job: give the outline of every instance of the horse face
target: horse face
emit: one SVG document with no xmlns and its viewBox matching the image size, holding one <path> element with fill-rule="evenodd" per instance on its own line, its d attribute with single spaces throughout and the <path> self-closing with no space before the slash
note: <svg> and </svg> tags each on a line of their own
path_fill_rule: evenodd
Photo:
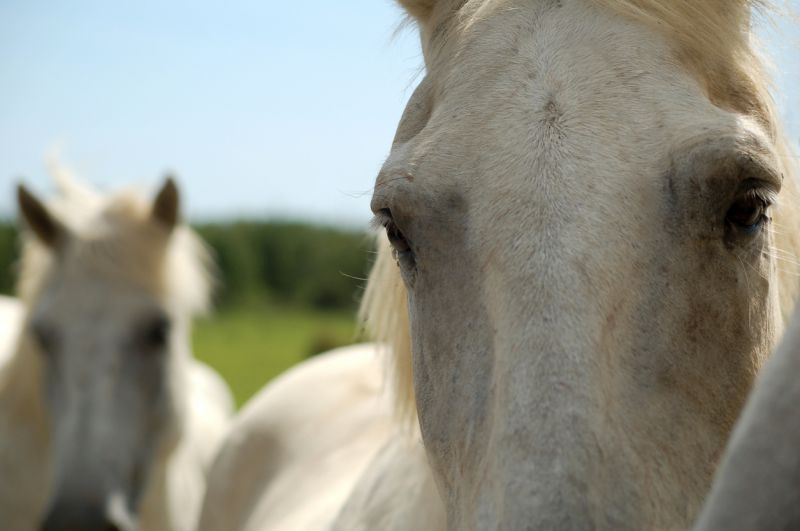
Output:
<svg viewBox="0 0 800 531">
<path fill-rule="evenodd" d="M 417 411 L 425 445 L 453 529 L 686 528 L 710 484 L 715 463 L 760 364 L 772 348 L 781 326 L 770 220 L 782 182 L 770 140 L 752 120 L 712 105 L 697 83 L 677 62 L 665 39 L 651 30 L 585 2 L 441 2 L 412 14 L 422 17 L 427 73 L 408 106 L 391 153 L 377 181 L 371 208 L 386 231 L 408 294 Z M 442 4 L 463 6 L 447 15 Z"/>
<path fill-rule="evenodd" d="M 152 208 L 153 216 L 117 215 L 110 211 L 106 219 L 96 220 L 91 230 L 69 228 L 24 189 L 20 190 L 20 208 L 27 224 L 48 248 L 42 250 L 41 262 L 48 264 L 31 298 L 26 336 L 39 355 L 50 422 L 50 491 L 42 526 L 46 530 L 135 529 L 138 505 L 150 479 L 163 479 L 166 458 L 180 436 L 181 400 L 178 364 L 185 356 L 186 319 L 179 319 L 164 294 L 164 265 L 172 226 L 176 223 L 174 185 L 169 181 Z M 172 196 L 166 207 L 158 200 L 166 193 Z"/>
<path fill-rule="evenodd" d="M 173 337 L 173 322 L 166 308 L 155 298 L 131 286 L 125 286 L 64 267 L 53 277 L 34 310 L 32 333 L 44 360 L 45 384 L 51 422 L 52 491 L 47 522 L 79 518 L 71 524 L 84 530 L 84 518 L 91 522 L 99 517 L 112 518 L 122 530 L 131 526 L 155 454 L 169 445 L 175 422 L 171 384 Z M 70 529 L 57 526 L 54 522 L 51 529 Z"/>
</svg>

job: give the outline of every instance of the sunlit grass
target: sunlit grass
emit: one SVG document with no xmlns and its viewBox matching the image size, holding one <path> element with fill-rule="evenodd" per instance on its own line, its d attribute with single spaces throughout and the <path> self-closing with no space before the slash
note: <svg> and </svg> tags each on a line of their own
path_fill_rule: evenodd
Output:
<svg viewBox="0 0 800 531">
<path fill-rule="evenodd" d="M 318 352 L 354 342 L 356 327 L 352 312 L 325 312 L 305 309 L 264 307 L 241 307 L 221 311 L 210 317 L 199 320 L 195 325 L 193 336 L 194 355 L 214 367 L 227 381 L 233 392 L 239 407 L 270 380 L 293 365 Z"/>
</svg>

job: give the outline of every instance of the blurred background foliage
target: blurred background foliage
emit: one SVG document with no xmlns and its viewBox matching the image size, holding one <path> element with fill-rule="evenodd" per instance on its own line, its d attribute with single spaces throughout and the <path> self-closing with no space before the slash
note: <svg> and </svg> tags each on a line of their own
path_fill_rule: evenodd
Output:
<svg viewBox="0 0 800 531">
<path fill-rule="evenodd" d="M 218 304 L 223 306 L 247 304 L 261 300 L 265 300 L 323 310 L 355 310 L 358 301 L 357 290 L 366 276 L 371 243 L 364 233 L 351 232 L 335 228 L 288 222 L 237 222 L 229 224 L 202 224 L 195 226 L 198 233 L 214 250 L 224 283 L 218 297 Z"/>
<path fill-rule="evenodd" d="M 196 224 L 194 228 L 213 250 L 218 269 L 219 282 L 214 313 L 198 320 L 193 332 L 193 349 L 197 357 L 217 368 L 230 384 L 239 406 L 271 379 L 296 363 L 314 354 L 354 342 L 359 339 L 354 316 L 372 257 L 374 241 L 364 232 L 294 222 L 272 221 L 240 221 Z M 0 222 L 0 294 L 13 295 L 19 244 L 15 226 L 9 222 Z"/>
</svg>

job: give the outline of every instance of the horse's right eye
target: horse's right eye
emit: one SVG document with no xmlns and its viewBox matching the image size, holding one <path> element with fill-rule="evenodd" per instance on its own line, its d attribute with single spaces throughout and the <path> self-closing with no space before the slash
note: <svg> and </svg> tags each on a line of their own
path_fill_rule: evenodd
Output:
<svg viewBox="0 0 800 531">
<path fill-rule="evenodd" d="M 755 189 L 752 189 L 741 196 L 737 198 L 726 214 L 726 220 L 732 228 L 734 227 L 746 235 L 755 235 L 768 219 L 767 212 L 773 201 L 768 194 Z"/>
<path fill-rule="evenodd" d="M 408 269 L 414 269 L 416 265 L 416 261 L 414 252 L 407 238 L 397 226 L 389 209 L 382 209 L 377 213 L 375 222 L 384 227 L 389 242 L 392 247 L 394 257 L 400 267 Z"/>
<path fill-rule="evenodd" d="M 42 352 L 47 355 L 52 355 L 56 349 L 58 341 L 58 336 L 57 332 L 53 326 L 47 323 L 40 321 L 35 321 L 31 327 L 32 334 L 37 344 Z"/>
<path fill-rule="evenodd" d="M 390 243 L 397 254 L 405 253 L 411 251 L 411 248 L 406 238 L 403 234 L 397 227 L 393 221 L 389 220 L 385 226 L 386 233 Z"/>
</svg>

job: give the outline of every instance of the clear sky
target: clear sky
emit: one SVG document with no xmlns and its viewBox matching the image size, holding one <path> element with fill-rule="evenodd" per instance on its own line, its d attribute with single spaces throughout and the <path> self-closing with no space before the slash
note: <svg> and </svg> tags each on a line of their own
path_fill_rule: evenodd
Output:
<svg viewBox="0 0 800 531">
<path fill-rule="evenodd" d="M 52 189 L 44 167 L 44 153 L 58 146 L 63 160 L 85 177 L 105 188 L 133 182 L 155 183 L 167 169 L 177 173 L 191 218 L 252 217 L 286 217 L 359 225 L 367 224 L 370 186 L 388 150 L 398 119 L 418 77 L 421 58 L 415 32 L 410 28 L 393 35 L 402 15 L 392 0 L 225 1 L 199 0 L 140 0 L 136 2 L 4 0 L 0 3 L 0 217 L 14 214 L 12 184 L 23 176 L 38 192 Z M 794 139 L 800 138 L 798 24 L 781 18 L 778 31 L 762 32 L 777 63 L 779 99 Z M 796 10 L 800 0 L 791 0 Z"/>
</svg>

